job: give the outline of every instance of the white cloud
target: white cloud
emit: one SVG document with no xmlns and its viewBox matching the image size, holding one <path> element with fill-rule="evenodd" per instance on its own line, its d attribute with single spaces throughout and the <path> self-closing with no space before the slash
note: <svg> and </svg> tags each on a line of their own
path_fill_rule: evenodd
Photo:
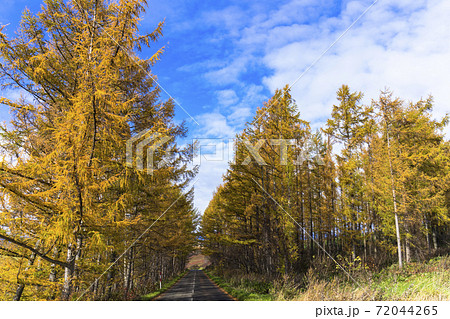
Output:
<svg viewBox="0 0 450 319">
<path fill-rule="evenodd" d="M 303 117 L 311 122 L 322 123 L 330 114 L 332 106 L 336 101 L 335 92 L 343 84 L 349 84 L 353 90 L 363 91 L 366 97 L 365 102 L 369 103 L 371 98 L 377 98 L 379 91 L 387 87 L 393 90 L 395 95 L 406 99 L 417 100 L 433 94 L 435 98 L 435 115 L 440 118 L 449 109 L 450 93 L 448 89 L 450 68 L 450 26 L 447 22 L 450 11 L 450 2 L 443 0 L 426 1 L 380 0 L 354 25 L 344 37 L 294 85 L 292 93 L 300 107 Z M 277 8 L 267 11 L 247 12 L 248 19 L 244 27 L 241 20 L 235 25 L 224 23 L 224 27 L 230 26 L 230 34 L 240 27 L 240 38 L 234 39 L 234 49 L 225 66 L 209 72 L 205 77 L 216 85 L 243 84 L 241 76 L 248 71 L 250 64 L 269 68 L 272 72 L 262 79 L 262 83 L 272 92 L 288 83 L 292 84 L 305 70 L 363 12 L 374 1 L 346 1 L 339 7 L 334 0 L 325 2 L 292 0 Z M 237 7 L 233 7 L 222 12 L 238 12 Z M 243 117 L 246 111 L 240 110 L 236 113 Z M 331 13 L 332 7 L 339 12 Z M 240 10 L 238 16 L 243 16 Z"/>
<path fill-rule="evenodd" d="M 232 152 L 229 147 L 232 147 L 232 140 L 225 138 L 221 139 L 216 139 L 215 153 L 206 155 L 200 154 L 197 161 L 200 161 L 199 166 L 198 180 L 195 186 L 195 205 L 201 213 L 205 210 L 212 198 L 213 193 L 217 187 L 222 181 L 222 177 L 228 168 L 228 164 L 232 159 Z M 211 143 L 211 140 L 200 140 L 200 144 L 207 144 Z"/>
<path fill-rule="evenodd" d="M 233 105 L 238 102 L 239 99 L 235 91 L 231 89 L 226 89 L 228 90 L 220 90 L 216 92 L 217 97 L 218 101 L 219 104 L 226 107 L 229 106 Z"/>
<path fill-rule="evenodd" d="M 237 132 L 236 128 L 232 127 L 228 120 L 224 115 L 217 112 L 212 112 L 203 114 L 197 118 L 201 128 L 194 132 L 195 139 L 199 141 L 200 145 L 199 153 L 194 160 L 195 164 L 199 166 L 199 171 L 197 176 L 198 180 L 195 186 L 195 194 L 194 201 L 195 205 L 202 214 L 212 197 L 213 192 L 222 181 L 222 176 L 227 170 L 229 158 L 228 145 L 230 139 L 234 137 Z M 208 146 L 212 141 L 218 144 L 214 147 Z"/>
<path fill-rule="evenodd" d="M 224 50 L 226 58 L 215 56 L 181 68 L 178 71 L 202 73 L 217 98 L 217 106 L 196 117 L 201 127 L 192 133 L 197 138 L 221 138 L 224 145 L 240 131 L 245 123 L 253 117 L 255 108 L 268 98 L 264 93 L 266 88 L 272 92 L 294 82 L 342 33 L 374 0 L 345 1 L 287 0 L 281 4 L 263 1 L 244 3 L 215 11 L 209 10 L 193 17 L 194 21 L 182 22 L 178 26 L 181 30 L 203 24 L 210 27 L 206 41 Z M 450 14 L 450 0 L 379 0 L 320 61 L 311 68 L 292 88 L 292 93 L 298 105 L 302 118 L 312 122 L 313 129 L 320 127 L 330 116 L 333 104 L 337 103 L 336 92 L 342 84 L 348 84 L 352 90 L 365 92 L 365 103 L 377 98 L 381 90 L 388 86 L 398 97 L 414 100 L 425 98 L 431 93 L 435 98 L 435 117 L 441 117 L 449 110 L 450 92 L 450 25 L 447 21 Z M 195 203 L 201 212 L 205 209 L 228 166 L 228 160 L 218 161 L 203 161 L 200 166 L 199 179 L 195 187 Z M 262 75 L 261 79 L 246 76 L 256 69 Z M 260 71 L 266 69 L 270 72 Z"/>
<path fill-rule="evenodd" d="M 235 129 L 229 124 L 225 116 L 217 112 L 213 112 L 211 113 L 205 113 L 201 115 L 196 118 L 200 125 L 200 129 L 195 132 L 197 138 L 224 138 L 233 137 L 237 133 Z"/>
<path fill-rule="evenodd" d="M 249 85 L 243 87 L 240 102 L 230 108 L 231 113 L 227 117 L 228 122 L 232 125 L 239 129 L 243 128 L 244 124 L 253 116 L 252 112 L 256 107 L 261 105 L 263 101 L 268 98 L 263 94 L 263 86 L 257 85 Z"/>
<path fill-rule="evenodd" d="M 195 186 L 195 205 L 202 213 L 212 198 L 212 193 L 222 181 L 222 177 L 228 167 L 228 162 L 232 160 L 232 151 L 230 151 L 231 144 L 237 133 L 243 128 L 245 124 L 252 116 L 252 111 L 255 107 L 255 101 L 263 101 L 265 98 L 262 92 L 264 87 L 255 85 L 242 88 L 239 93 L 232 89 L 220 90 L 216 92 L 219 103 L 223 107 L 212 112 L 203 114 L 197 119 L 200 124 L 200 129 L 193 133 L 200 139 L 200 143 L 207 144 L 214 140 L 218 143 L 215 148 L 207 147 L 201 148 L 202 152 L 212 152 L 216 151 L 216 156 L 207 155 L 208 160 L 201 156 L 199 169 L 198 180 Z"/>
<path fill-rule="evenodd" d="M 250 59 L 251 59 L 248 54 L 244 54 L 239 56 L 226 65 L 225 67 L 208 72 L 205 74 L 205 78 L 210 82 L 217 85 L 241 84 L 240 75 L 247 71 L 247 67 Z"/>
<path fill-rule="evenodd" d="M 230 36 L 239 36 L 239 29 L 245 24 L 246 18 L 245 14 L 239 7 L 235 6 L 230 6 L 220 10 L 208 11 L 203 13 L 201 18 L 202 22 L 220 29 L 225 29 Z"/>
<path fill-rule="evenodd" d="M 309 121 L 323 123 L 325 116 L 329 116 L 335 99 L 335 93 L 341 84 L 346 83 L 354 90 L 363 91 L 366 95 L 366 103 L 371 98 L 377 98 L 379 91 L 387 86 L 394 91 L 395 95 L 407 99 L 416 100 L 427 97 L 431 92 L 435 98 L 435 115 L 439 117 L 449 110 L 450 92 L 448 88 L 450 81 L 450 27 L 446 21 L 450 13 L 450 2 L 437 0 L 428 2 L 420 1 L 415 2 L 412 9 L 410 1 L 380 1 L 302 78 L 293 86 L 293 95 L 299 105 L 303 117 Z M 339 36 L 348 25 L 365 9 L 359 3 L 349 2 L 341 16 L 318 21 L 313 27 L 318 30 L 333 30 L 329 24 L 341 26 L 333 31 L 328 31 L 313 40 L 300 38 L 275 50 L 266 52 L 263 59 L 266 66 L 273 70 L 273 74 L 265 77 L 263 83 L 272 91 L 294 81 L 320 54 L 328 46 Z M 295 29 L 299 27 L 294 24 L 291 28 Z"/>
<path fill-rule="evenodd" d="M 279 7 L 263 8 L 264 4 L 254 3 L 247 13 L 235 7 L 219 11 L 215 17 L 224 16 L 216 22 L 208 20 L 210 24 L 221 23 L 220 34 L 225 35 L 232 45 L 228 59 L 214 62 L 213 67 L 204 77 L 219 89 L 216 93 L 220 108 L 200 116 L 199 121 L 204 127 L 201 132 L 206 137 L 231 137 L 240 131 L 244 122 L 251 119 L 256 106 L 262 105 L 262 101 L 267 99 L 263 93 L 266 88 L 272 92 L 299 79 L 292 89 L 292 94 L 298 105 L 302 118 L 311 122 L 313 128 L 321 127 L 330 116 L 333 105 L 337 103 L 336 92 L 342 84 L 348 84 L 352 90 L 365 93 L 365 103 L 370 103 L 370 99 L 377 99 L 380 91 L 387 87 L 394 91 L 395 96 L 414 101 L 432 94 L 435 99 L 434 115 L 439 118 L 449 111 L 450 91 L 450 25 L 447 21 L 450 14 L 450 1 L 442 0 L 380 0 L 299 80 L 300 75 L 331 45 L 374 0 L 340 2 L 330 0 L 326 2 L 292 0 Z M 196 188 L 196 204 L 201 210 L 205 208 L 227 167 L 226 163 L 209 162 L 200 168 L 200 183 Z M 248 83 L 245 76 L 253 68 L 270 70 L 260 80 L 254 78 Z M 450 132 L 447 127 L 447 139 Z"/>
</svg>

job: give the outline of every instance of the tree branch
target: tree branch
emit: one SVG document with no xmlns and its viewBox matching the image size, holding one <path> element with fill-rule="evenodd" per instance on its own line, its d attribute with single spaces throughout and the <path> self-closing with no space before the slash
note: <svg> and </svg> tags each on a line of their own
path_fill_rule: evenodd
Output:
<svg viewBox="0 0 450 319">
<path fill-rule="evenodd" d="M 43 259 L 51 263 L 53 263 L 59 265 L 64 268 L 69 267 L 69 264 L 65 262 L 49 257 L 36 249 L 30 246 L 15 239 L 0 233 L 0 239 L 3 239 L 11 243 L 27 249 Z"/>
</svg>

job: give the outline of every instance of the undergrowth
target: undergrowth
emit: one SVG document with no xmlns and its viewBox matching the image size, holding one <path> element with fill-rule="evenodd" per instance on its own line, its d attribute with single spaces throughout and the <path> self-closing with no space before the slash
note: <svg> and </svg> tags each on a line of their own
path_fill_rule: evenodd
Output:
<svg viewBox="0 0 450 319">
<path fill-rule="evenodd" d="M 287 276 L 282 276 L 268 282 L 261 275 L 253 274 L 240 274 L 236 272 L 220 272 L 214 269 L 207 270 L 209 277 L 230 294 L 239 300 L 329 300 L 348 301 L 353 300 L 402 301 L 450 300 L 450 256 L 433 258 L 425 263 L 408 263 L 400 270 L 396 264 L 377 272 L 363 269 L 352 272 L 351 277 L 334 273 L 328 274 L 312 269 L 302 276 L 293 277 Z"/>
</svg>

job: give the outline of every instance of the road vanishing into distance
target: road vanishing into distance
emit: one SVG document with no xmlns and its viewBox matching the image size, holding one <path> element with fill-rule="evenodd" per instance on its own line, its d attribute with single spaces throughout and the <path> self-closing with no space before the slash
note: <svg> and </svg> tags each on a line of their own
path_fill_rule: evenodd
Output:
<svg viewBox="0 0 450 319">
<path fill-rule="evenodd" d="M 233 299 L 227 294 L 220 289 L 207 277 L 203 271 L 199 270 L 191 270 L 174 285 L 165 292 L 155 299 L 155 301 L 232 301 Z"/>
</svg>

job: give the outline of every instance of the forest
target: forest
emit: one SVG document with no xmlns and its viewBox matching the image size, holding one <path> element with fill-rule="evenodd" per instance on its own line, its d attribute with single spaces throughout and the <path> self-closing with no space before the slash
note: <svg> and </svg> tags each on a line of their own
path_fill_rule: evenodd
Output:
<svg viewBox="0 0 450 319">
<path fill-rule="evenodd" d="M 40 13 L 34 16 L 26 9 L 23 14 L 20 28 L 12 40 L 0 32 L 0 77 L 3 90 L 20 90 L 21 94 L 16 100 L 1 96 L 0 103 L 10 108 L 11 123 L 1 125 L 0 212 L 0 300 L 111 300 L 132 299 L 156 286 L 160 275 L 164 278 L 180 273 L 184 268 L 187 256 L 196 243 L 195 230 L 199 218 L 193 205 L 193 193 L 188 185 L 197 171 L 188 167 L 192 150 L 191 146 L 179 147 L 174 139 L 187 134 L 186 125 L 173 123 L 174 104 L 171 100 L 163 101 L 151 68 L 159 58 L 164 48 L 157 48 L 151 59 L 140 59 L 137 54 L 141 47 L 153 45 L 162 34 L 162 22 L 149 35 L 139 35 L 138 22 L 146 4 L 141 1 L 108 2 L 104 1 L 76 1 L 69 2 L 46 0 Z M 145 129 L 173 138 L 155 151 L 155 160 L 164 157 L 164 164 L 151 174 L 126 164 L 126 141 Z"/>
<path fill-rule="evenodd" d="M 357 272 L 408 268 L 408 264 L 426 262 L 440 256 L 448 258 L 450 238 L 450 144 L 444 134 L 449 117 L 434 118 L 432 97 L 416 101 L 398 98 L 388 88 L 367 105 L 363 103 L 363 92 L 353 92 L 346 84 L 337 89 L 337 101 L 325 126 L 317 130 L 301 117 L 302 107 L 293 100 L 289 86 L 280 89 L 256 111 L 254 117 L 236 137 L 234 157 L 203 216 L 194 206 L 194 186 L 199 167 L 192 165 L 197 145 L 180 143 L 188 134 L 186 122 L 175 121 L 175 103 L 173 99 L 164 99 L 156 75 L 151 71 L 166 49 L 157 44 L 162 36 L 164 23 L 160 22 L 152 32 L 141 36 L 139 24 L 148 4 L 140 0 L 113 1 L 93 0 L 64 1 L 45 0 L 38 15 L 24 9 L 19 28 L 11 38 L 0 24 L 0 105 L 10 110 L 11 122 L 0 124 L 0 300 L 138 300 L 142 295 L 158 290 L 159 280 L 173 281 L 183 274 L 192 254 L 201 251 L 212 263 L 207 276 L 220 278 L 231 273 L 244 277 L 262 278 L 262 286 L 290 277 L 296 290 L 311 272 L 323 277 L 340 276 L 356 283 Z M 130 160 L 129 147 L 131 142 L 142 146 L 148 135 L 168 137 L 163 144 Z M 150 160 L 158 163 L 150 173 L 138 165 Z M 146 46 L 155 53 L 145 60 L 139 54 Z"/>
<path fill-rule="evenodd" d="M 221 274 L 227 273 L 256 274 L 268 281 L 282 277 L 300 278 L 310 270 L 325 277 L 330 274 L 339 273 L 351 279 L 354 270 L 376 271 L 394 264 L 400 269 L 409 263 L 426 261 L 435 256 L 447 256 L 449 251 L 450 163 L 450 143 L 445 140 L 443 130 L 448 123 L 448 115 L 436 121 L 432 116 L 433 98 L 413 102 L 397 98 L 388 90 L 382 91 L 379 97 L 367 105 L 362 104 L 363 92 L 353 92 L 346 84 L 337 90 L 337 102 L 325 127 L 314 131 L 300 116 L 301 109 L 291 97 L 289 87 L 277 91 L 273 97 L 257 110 L 255 117 L 236 138 L 235 157 L 203 216 L 201 226 L 205 248 Z"/>
</svg>

